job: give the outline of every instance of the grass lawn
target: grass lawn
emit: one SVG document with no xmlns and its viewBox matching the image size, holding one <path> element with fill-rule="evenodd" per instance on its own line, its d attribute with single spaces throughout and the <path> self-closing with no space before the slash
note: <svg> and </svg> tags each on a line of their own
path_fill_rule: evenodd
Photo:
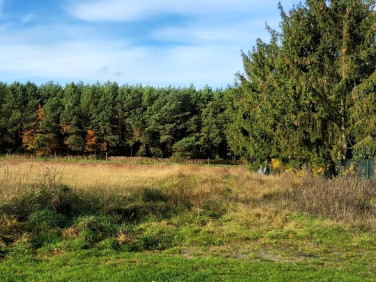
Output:
<svg viewBox="0 0 376 282">
<path fill-rule="evenodd" d="M 237 259 L 218 256 L 209 256 L 189 257 L 178 255 L 155 253 L 127 253 L 112 251 L 89 250 L 72 252 L 41 258 L 33 256 L 25 256 L 21 258 L 9 258 L 0 265 L 0 280 L 5 281 L 24 280 L 67 281 L 107 280 L 112 281 L 245 281 L 259 281 L 272 280 L 281 281 L 302 280 L 341 281 L 362 281 L 376 279 L 375 273 L 368 269 L 356 263 L 331 265 L 315 260 L 310 263 L 302 262 L 276 262 L 265 259 L 256 260 L 243 258 Z"/>
</svg>

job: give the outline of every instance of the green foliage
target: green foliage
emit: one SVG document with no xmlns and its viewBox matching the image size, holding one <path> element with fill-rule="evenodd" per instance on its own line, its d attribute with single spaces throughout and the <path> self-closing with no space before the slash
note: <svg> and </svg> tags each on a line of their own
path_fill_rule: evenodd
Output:
<svg viewBox="0 0 376 282">
<path fill-rule="evenodd" d="M 9 203 L 5 203 L 0 206 L 0 213 L 4 213 L 20 221 L 37 220 L 37 214 L 40 213 L 44 216 L 48 216 L 52 213 L 58 216 L 66 217 L 70 218 L 81 214 L 85 214 L 97 209 L 99 207 L 99 199 L 90 195 L 82 195 L 75 192 L 65 185 L 59 185 L 55 186 L 43 187 L 35 189 L 31 189 L 23 193 L 12 199 Z"/>
<path fill-rule="evenodd" d="M 106 248 L 107 245 L 113 248 L 120 248 L 119 243 L 123 244 L 123 248 L 131 251 L 142 250 L 161 249 L 168 248 L 173 241 L 162 227 L 159 231 L 151 226 L 145 229 L 138 226 L 144 222 L 162 220 L 190 210 L 190 206 L 183 202 L 175 204 L 172 196 L 157 189 L 147 188 L 135 192 L 126 199 L 115 195 L 104 200 L 102 195 L 78 193 L 66 186 L 58 185 L 32 189 L 18 195 L 6 203 L 0 204 L 0 254 L 5 255 L 11 252 L 20 252 L 15 249 L 24 248 L 28 251 L 58 245 L 68 249 Z M 121 234 L 125 234 L 131 238 L 126 240 L 117 238 Z"/>
<path fill-rule="evenodd" d="M 352 148 L 361 147 L 362 140 L 374 135 L 376 110 L 375 73 L 376 60 L 375 53 L 375 1 L 307 1 L 298 5 L 287 14 L 280 5 L 282 20 L 281 25 L 282 29 L 280 34 L 268 28 L 272 37 L 268 44 L 258 40 L 253 50 L 247 54 L 243 53 L 244 74 L 238 74 L 238 83 L 231 93 L 233 102 L 229 110 L 232 119 L 227 128 L 229 145 L 235 153 L 258 165 L 273 158 L 314 163 L 333 164 L 334 160 L 352 157 Z M 355 152 L 354 156 L 360 155 Z"/>
<path fill-rule="evenodd" d="M 82 240 L 92 246 L 101 241 L 107 238 L 115 236 L 117 232 L 118 226 L 116 223 L 116 217 L 106 216 L 94 216 L 90 215 L 88 216 L 79 217 L 75 222 L 72 227 L 78 232 L 78 240 Z"/>
<path fill-rule="evenodd" d="M 63 87 L 51 82 L 38 86 L 30 82 L 24 83 L 0 84 L 0 153 L 28 152 L 42 156 L 75 154 L 79 155 L 90 154 L 100 157 L 111 155 L 132 156 L 190 158 L 218 158 L 227 159 L 234 156 L 248 160 L 253 167 L 268 166 L 272 158 L 279 158 L 285 163 L 291 162 L 321 164 L 331 167 L 336 160 L 349 158 L 374 157 L 373 147 L 364 147 L 365 141 L 375 137 L 376 131 L 376 92 L 375 1 L 313 1 L 307 0 L 286 13 L 281 6 L 281 33 L 268 28 L 271 38 L 268 43 L 258 40 L 251 51 L 242 53 L 244 72 L 238 73 L 236 84 L 224 90 L 213 90 L 207 86 L 199 91 L 192 86 L 184 88 L 168 87 L 162 88 L 122 85 L 112 82 L 88 85 L 81 83 L 70 83 Z"/>
<path fill-rule="evenodd" d="M 223 91 L 218 90 L 214 92 L 208 87 L 202 90 L 197 90 L 192 86 L 188 88 L 159 88 L 123 85 L 109 82 L 102 84 L 87 85 L 71 83 L 62 88 L 59 84 L 48 83 L 38 87 L 30 83 L 25 84 L 15 83 L 11 85 L 0 84 L 0 134 L 1 152 L 20 152 L 24 150 L 41 156 L 75 154 L 79 154 L 141 156 L 164 158 L 175 154 L 185 158 L 211 158 L 218 157 L 227 158 L 227 145 L 223 129 L 227 121 L 224 115 Z"/>
<path fill-rule="evenodd" d="M 24 85 L 16 82 L 8 86 L 3 84 L 1 88 L 0 100 L 2 101 L 0 111 L 0 131 L 3 127 L 3 134 L 0 139 L 4 146 L 0 150 L 7 151 L 13 150 L 14 151 L 20 150 L 22 145 L 22 137 L 24 129 L 30 121 L 37 107 L 39 99 L 36 85 L 28 82 Z"/>
<path fill-rule="evenodd" d="M 354 159 L 357 160 L 369 159 L 376 158 L 376 139 L 369 136 L 359 142 L 354 146 L 353 151 Z"/>
<path fill-rule="evenodd" d="M 185 159 L 193 159 L 197 156 L 199 156 L 197 145 L 197 138 L 194 136 L 188 136 L 190 137 L 185 137 L 177 142 L 173 145 L 174 157 L 178 159 L 180 158 Z"/>
</svg>

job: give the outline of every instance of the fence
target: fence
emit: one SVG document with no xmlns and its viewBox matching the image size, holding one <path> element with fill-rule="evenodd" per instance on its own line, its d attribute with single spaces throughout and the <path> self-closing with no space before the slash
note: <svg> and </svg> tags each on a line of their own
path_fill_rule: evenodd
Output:
<svg viewBox="0 0 376 282">
<path fill-rule="evenodd" d="M 321 171 L 325 176 L 330 178 L 336 175 L 339 176 L 344 175 L 353 176 L 357 176 L 361 178 L 367 179 L 376 178 L 376 160 L 366 159 L 360 161 L 356 161 L 351 159 L 344 161 L 338 161 L 332 166 L 330 170 L 325 170 Z M 273 174 L 277 174 L 283 171 L 283 166 L 281 167 L 272 164 L 277 159 L 273 159 L 269 166 L 265 165 L 259 167 L 258 172 L 260 174 L 266 175 L 270 173 Z M 297 163 L 298 164 L 294 167 L 299 170 L 304 167 L 304 163 Z M 278 160 L 276 161 L 280 164 Z M 309 164 L 307 167 L 309 168 Z"/>
<path fill-rule="evenodd" d="M 370 179 L 375 176 L 375 165 L 376 161 L 374 160 L 367 159 L 359 161 L 350 160 L 346 160 L 344 166 L 343 163 L 337 163 L 337 171 L 341 174 L 355 173 L 357 175 L 362 178 L 369 179 Z"/>
</svg>

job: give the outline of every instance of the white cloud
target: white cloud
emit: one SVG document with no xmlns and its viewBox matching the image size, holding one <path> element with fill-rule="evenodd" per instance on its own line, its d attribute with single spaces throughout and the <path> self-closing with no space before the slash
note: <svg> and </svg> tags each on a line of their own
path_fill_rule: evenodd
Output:
<svg viewBox="0 0 376 282">
<path fill-rule="evenodd" d="M 207 84 L 215 86 L 226 86 L 233 77 L 234 73 L 241 67 L 238 51 L 216 46 L 198 46 L 194 47 L 184 46 L 177 46 L 160 49 L 155 47 L 144 47 L 122 48 L 120 43 L 114 42 L 102 43 L 98 41 L 76 41 L 56 43 L 42 46 L 37 44 L 4 44 L 0 46 L 0 75 L 5 81 L 26 80 L 45 82 L 56 78 L 60 81 L 78 81 L 91 82 L 112 80 L 120 83 L 129 83 L 134 84 L 139 83 L 157 86 L 165 86 L 172 85 L 187 86 L 193 83 L 199 87 Z"/>
<path fill-rule="evenodd" d="M 84 1 L 72 1 L 68 9 L 71 14 L 80 19 L 90 21 L 128 21 L 141 20 L 157 14 L 167 13 L 171 13 L 193 15 L 209 15 L 222 14 L 225 16 L 234 12 L 241 12 L 250 11 L 255 13 L 267 5 L 271 4 L 277 7 L 277 2 L 272 0 L 264 0 L 261 4 L 259 1 L 239 0 L 157 0 L 140 0 L 136 1 L 126 0 L 88 0 Z"/>
<path fill-rule="evenodd" d="M 99 33 L 96 29 L 89 25 L 57 24 L 50 25 L 47 29 L 45 25 L 34 25 L 20 28 L 10 25 L 0 26 L 0 36 L 3 42 L 0 46 L 0 75 L 3 81 L 11 82 L 16 80 L 25 81 L 29 80 L 41 83 L 51 80 L 56 80 L 62 83 L 81 80 L 88 83 L 97 81 L 104 82 L 108 80 L 133 84 L 139 83 L 160 86 L 174 85 L 179 86 L 188 86 L 192 83 L 200 87 L 208 84 L 214 86 L 224 86 L 233 82 L 234 74 L 241 69 L 240 46 L 240 36 L 247 42 L 250 38 L 241 30 L 248 29 L 250 25 L 240 26 L 238 32 L 233 32 L 230 27 L 226 28 L 202 25 L 198 21 L 180 29 L 169 28 L 154 31 L 151 40 L 167 41 L 174 37 L 177 42 L 194 44 L 178 44 L 157 46 L 135 45 L 133 38 L 126 39 Z"/>
<path fill-rule="evenodd" d="M 195 45 L 197 44 L 202 45 L 213 44 L 231 46 L 237 46 L 239 49 L 245 45 L 247 47 L 259 37 L 266 37 L 265 28 L 265 20 L 255 20 L 246 22 L 231 24 L 233 25 L 225 25 L 205 26 L 205 23 L 197 22 L 181 27 L 171 27 L 163 28 L 153 31 L 151 35 L 153 39 L 161 41 L 169 41 Z M 278 27 L 278 24 L 273 18 L 269 22 L 272 27 Z M 263 38 L 262 39 L 267 40 L 267 38 Z"/>
<path fill-rule="evenodd" d="M 0 76 L 3 81 L 11 82 L 16 80 L 25 81 L 29 80 L 41 83 L 52 80 L 62 83 L 81 80 L 88 83 L 97 81 L 104 82 L 108 80 L 133 84 L 139 83 L 157 86 L 188 86 L 192 83 L 199 87 L 208 84 L 215 87 L 233 83 L 235 73 L 243 68 L 239 50 L 248 50 L 254 44 L 257 36 L 267 40 L 264 30 L 264 21 L 267 20 L 273 27 L 277 26 L 275 18 L 262 17 L 249 22 L 249 17 L 226 21 L 220 15 L 231 17 L 231 13 L 235 11 L 242 13 L 241 9 L 248 5 L 253 12 L 270 3 L 276 6 L 276 1 L 266 0 L 264 2 L 244 0 L 215 0 L 197 1 L 147 0 L 131 1 L 110 0 L 106 1 L 94 0 L 72 0 L 70 10 L 77 18 L 92 21 L 122 21 L 139 20 L 160 13 L 177 13 L 190 15 L 189 20 L 181 25 L 165 22 L 162 28 L 151 26 L 148 34 L 139 34 L 136 25 L 124 23 L 115 25 L 125 30 L 132 26 L 134 33 L 126 33 L 130 38 L 108 30 L 110 25 L 100 25 L 74 21 L 67 23 L 57 21 L 47 26 L 40 22 L 31 14 L 26 14 L 23 19 L 25 23 L 33 21 L 32 25 L 21 25 L 10 22 L 0 25 L 0 37 L 2 41 L 0 48 Z M 161 46 L 155 45 L 155 41 L 162 42 Z M 203 14 L 210 13 L 210 19 Z"/>
</svg>

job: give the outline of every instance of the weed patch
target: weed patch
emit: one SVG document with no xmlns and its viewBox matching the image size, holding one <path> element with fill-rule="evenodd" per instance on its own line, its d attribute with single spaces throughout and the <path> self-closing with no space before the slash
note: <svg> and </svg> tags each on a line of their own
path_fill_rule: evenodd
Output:
<svg viewBox="0 0 376 282">
<path fill-rule="evenodd" d="M 351 177 L 341 177 L 327 180 L 317 176 L 310 175 L 306 175 L 299 184 L 295 184 L 292 186 L 289 194 L 293 203 L 302 211 L 311 213 L 311 214 L 330 218 L 339 221 L 344 221 L 349 224 L 364 228 L 376 229 L 376 208 L 372 200 L 376 198 L 376 184 L 375 180 L 369 181 Z"/>
</svg>

